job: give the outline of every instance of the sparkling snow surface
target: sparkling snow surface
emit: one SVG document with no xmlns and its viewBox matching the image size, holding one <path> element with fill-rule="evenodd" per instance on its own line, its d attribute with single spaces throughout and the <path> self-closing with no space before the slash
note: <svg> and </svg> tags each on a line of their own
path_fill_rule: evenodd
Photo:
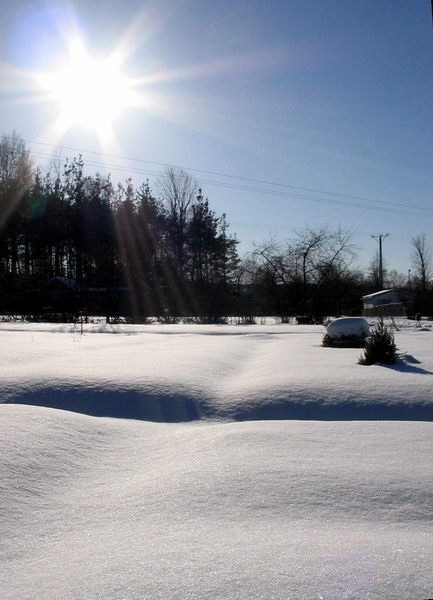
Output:
<svg viewBox="0 0 433 600">
<path fill-rule="evenodd" d="M 2 600 L 209 599 L 412 599 L 433 597 L 433 333 L 430 327 L 415 328 L 407 321 L 395 335 L 402 359 L 395 367 L 357 365 L 360 349 L 321 348 L 323 328 L 316 326 L 261 325 L 253 326 L 86 326 L 82 337 L 76 327 L 1 323 L 0 395 L 5 404 L 0 404 L 0 596 Z"/>
</svg>

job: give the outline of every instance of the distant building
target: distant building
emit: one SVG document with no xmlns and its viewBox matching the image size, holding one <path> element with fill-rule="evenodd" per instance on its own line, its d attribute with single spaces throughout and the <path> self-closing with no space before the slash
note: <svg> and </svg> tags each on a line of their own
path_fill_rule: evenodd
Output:
<svg viewBox="0 0 433 600">
<path fill-rule="evenodd" d="M 407 316 L 411 314 L 413 310 L 414 295 L 406 291 L 395 289 L 387 289 L 372 294 L 366 295 L 362 297 L 363 305 L 363 314 L 366 316 Z"/>
<path fill-rule="evenodd" d="M 77 301 L 79 289 L 76 280 L 60 276 L 56 276 L 51 279 L 37 291 L 37 303 L 39 314 L 50 315 L 52 319 L 55 315 L 59 319 L 65 319 L 67 314 L 71 315 L 75 313 L 77 308 Z"/>
</svg>

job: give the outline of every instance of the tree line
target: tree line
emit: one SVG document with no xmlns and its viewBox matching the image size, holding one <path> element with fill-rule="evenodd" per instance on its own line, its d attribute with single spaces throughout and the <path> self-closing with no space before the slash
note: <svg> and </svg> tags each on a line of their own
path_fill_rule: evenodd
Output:
<svg viewBox="0 0 433 600">
<path fill-rule="evenodd" d="M 259 315 L 274 314 L 286 318 L 296 315 L 313 316 L 316 320 L 325 315 L 359 314 L 361 296 L 374 290 L 374 266 L 366 276 L 353 267 L 356 252 L 348 232 L 321 227 L 306 227 L 285 244 L 270 241 L 257 246 L 254 252 L 241 259 L 238 254 L 238 240 L 230 232 L 226 214 L 216 215 L 197 182 L 182 169 L 167 166 L 151 187 L 148 181 L 138 186 L 130 179 L 115 185 L 109 176 L 85 175 L 82 157 L 66 160 L 65 165 L 56 160 L 46 172 L 34 167 L 31 155 L 20 136 L 15 133 L 0 140 L 0 311 L 40 318 L 60 313 L 66 318 L 75 318 L 78 312 L 105 315 L 108 319 L 121 316 L 141 323 L 151 316 L 167 319 L 189 317 L 208 322 L 220 322 L 230 314 L 250 320 Z M 422 295 L 423 309 L 431 308 L 431 296 L 428 283 L 431 270 L 431 251 L 424 236 L 413 239 L 414 273 L 411 284 Z"/>
<path fill-rule="evenodd" d="M 160 197 L 153 193 L 148 182 L 136 188 L 131 179 L 115 186 L 109 177 L 85 175 L 81 157 L 69 161 L 61 168 L 55 168 L 44 174 L 38 168 L 33 170 L 30 155 L 21 139 L 16 135 L 9 138 L 4 137 L 1 144 L 0 211 L 1 216 L 0 253 L 1 300 L 3 310 L 21 310 L 34 313 L 39 298 L 45 305 L 48 299 L 43 294 L 36 294 L 55 276 L 59 285 L 58 293 L 76 309 L 87 310 L 89 301 L 93 302 L 92 308 L 113 315 L 125 314 L 140 321 L 149 315 L 192 315 L 212 317 L 215 303 L 222 304 L 228 290 L 232 273 L 238 264 L 237 241 L 229 232 L 225 215 L 217 216 L 195 181 L 182 170 L 168 167 L 156 184 Z"/>
</svg>

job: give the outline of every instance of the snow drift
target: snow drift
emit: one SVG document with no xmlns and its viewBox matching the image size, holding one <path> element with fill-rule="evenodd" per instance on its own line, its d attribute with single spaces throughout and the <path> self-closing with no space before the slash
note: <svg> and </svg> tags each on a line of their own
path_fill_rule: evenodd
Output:
<svg viewBox="0 0 433 600">
<path fill-rule="evenodd" d="M 432 378 L 433 364 L 431 349 L 433 338 L 430 328 L 418 329 L 404 325 L 395 335 L 402 359 L 393 367 L 378 365 L 367 367 L 358 365 L 359 349 L 321 348 L 323 328 L 319 326 L 274 325 L 252 326 L 122 326 L 88 325 L 83 336 L 73 326 L 4 324 L 0 327 L 4 350 L 1 371 L 0 401 L 36 405 L 70 410 L 95 416 L 121 417 L 164 422 L 189 421 L 204 418 L 219 418 L 241 420 L 264 419 L 390 419 L 433 420 Z"/>
<path fill-rule="evenodd" d="M 431 420 L 432 333 L 429 327 L 416 330 L 405 323 L 396 335 L 401 355 L 398 365 L 363 367 L 357 364 L 359 350 L 321 347 L 322 328 L 314 326 L 195 327 L 124 327 L 89 326 L 82 337 L 72 326 L 1 324 L 0 433 L 0 586 L 2 600 L 137 600 L 148 599 L 181 600 L 313 599 L 366 600 L 432 597 L 433 529 L 432 423 L 418 420 Z M 250 420 L 275 416 L 284 420 Z"/>
<path fill-rule="evenodd" d="M 163 424 L 98 418 L 37 407 L 6 405 L 1 407 L 0 444 L 2 455 L 0 495 L 2 501 L 0 586 L 3 600 L 37 600 L 200 599 L 266 599 L 285 598 L 391 599 L 432 597 L 433 526 L 432 429 L 431 423 L 282 421 L 278 422 Z"/>
</svg>

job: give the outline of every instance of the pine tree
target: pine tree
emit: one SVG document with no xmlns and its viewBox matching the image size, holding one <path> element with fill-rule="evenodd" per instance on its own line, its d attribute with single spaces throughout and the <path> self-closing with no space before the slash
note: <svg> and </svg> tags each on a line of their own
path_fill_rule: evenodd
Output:
<svg viewBox="0 0 433 600">
<path fill-rule="evenodd" d="M 386 328 L 382 318 L 372 332 L 370 337 L 366 343 L 364 353 L 359 362 L 364 365 L 371 365 L 376 363 L 391 364 L 395 364 L 398 358 L 396 346 L 393 333 Z"/>
</svg>

